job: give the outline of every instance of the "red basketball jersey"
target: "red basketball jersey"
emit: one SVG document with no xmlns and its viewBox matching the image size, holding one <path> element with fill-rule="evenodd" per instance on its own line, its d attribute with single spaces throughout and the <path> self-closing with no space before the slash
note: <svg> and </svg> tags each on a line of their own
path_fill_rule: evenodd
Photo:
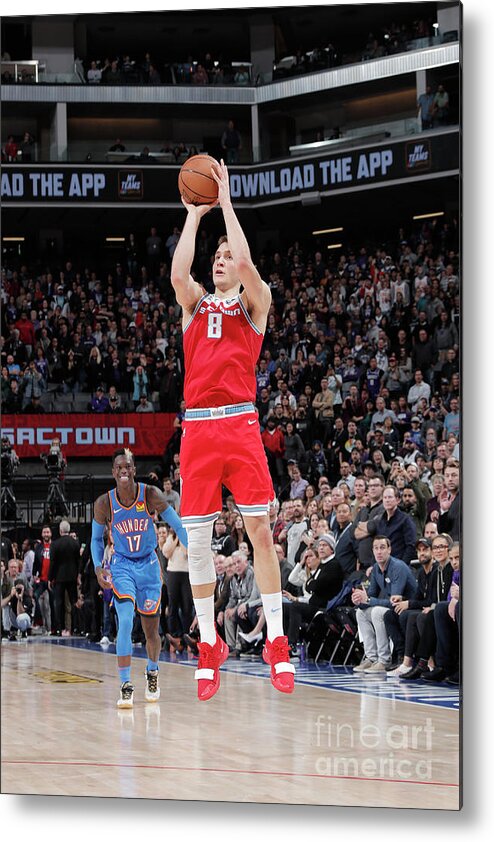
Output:
<svg viewBox="0 0 494 842">
<path fill-rule="evenodd" d="M 209 293 L 201 298 L 184 330 L 183 342 L 185 366 L 184 396 L 187 408 L 223 406 L 248 401 L 255 402 L 256 393 L 255 366 L 259 356 L 264 336 L 251 320 L 240 295 L 225 300 Z"/>
</svg>

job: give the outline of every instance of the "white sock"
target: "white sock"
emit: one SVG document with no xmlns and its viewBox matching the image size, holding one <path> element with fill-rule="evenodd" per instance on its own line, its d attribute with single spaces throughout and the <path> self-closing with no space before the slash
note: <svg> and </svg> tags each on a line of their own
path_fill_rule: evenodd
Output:
<svg viewBox="0 0 494 842">
<path fill-rule="evenodd" d="M 267 639 L 271 642 L 277 637 L 284 635 L 283 626 L 282 596 L 281 592 L 266 594 L 261 594 L 263 606 L 267 627 Z"/>
<path fill-rule="evenodd" d="M 214 624 L 214 594 L 209 597 L 193 599 L 199 626 L 201 643 L 207 643 L 214 647 L 216 640 L 216 632 Z"/>
</svg>

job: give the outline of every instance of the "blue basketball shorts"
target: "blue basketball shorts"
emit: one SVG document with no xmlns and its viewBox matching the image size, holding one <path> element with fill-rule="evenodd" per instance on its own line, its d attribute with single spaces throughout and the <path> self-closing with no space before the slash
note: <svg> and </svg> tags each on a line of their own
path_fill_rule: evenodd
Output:
<svg viewBox="0 0 494 842">
<path fill-rule="evenodd" d="M 151 616 L 157 614 L 160 608 L 162 580 L 160 563 L 155 553 L 145 559 L 133 561 L 123 556 L 114 555 L 110 568 L 114 598 L 118 601 L 130 599 L 134 604 L 140 614 Z"/>
</svg>

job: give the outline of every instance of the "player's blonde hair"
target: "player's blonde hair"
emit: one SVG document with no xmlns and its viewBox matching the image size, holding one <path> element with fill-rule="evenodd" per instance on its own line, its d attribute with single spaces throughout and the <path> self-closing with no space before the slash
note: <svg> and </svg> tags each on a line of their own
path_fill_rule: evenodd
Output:
<svg viewBox="0 0 494 842">
<path fill-rule="evenodd" d="M 134 455 L 130 448 L 126 447 L 127 448 L 120 448 L 114 451 L 112 461 L 113 465 L 115 461 L 119 456 L 124 456 L 131 459 L 134 463 Z"/>
</svg>

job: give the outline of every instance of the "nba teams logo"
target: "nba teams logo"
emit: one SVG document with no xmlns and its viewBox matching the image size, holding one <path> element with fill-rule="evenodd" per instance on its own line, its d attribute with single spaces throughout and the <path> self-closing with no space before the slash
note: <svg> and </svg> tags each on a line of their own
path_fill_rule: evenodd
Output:
<svg viewBox="0 0 494 842">
<path fill-rule="evenodd" d="M 120 199 L 143 199 L 143 174 L 141 170 L 134 170 L 132 171 L 119 171 L 118 176 L 118 195 Z"/>
<path fill-rule="evenodd" d="M 145 506 L 144 502 L 142 502 L 136 504 L 136 511 L 138 512 L 142 512 L 145 510 Z"/>
<path fill-rule="evenodd" d="M 430 142 L 426 140 L 419 143 L 406 143 L 406 168 L 409 170 L 419 170 L 430 169 L 431 165 L 431 153 Z"/>
</svg>

